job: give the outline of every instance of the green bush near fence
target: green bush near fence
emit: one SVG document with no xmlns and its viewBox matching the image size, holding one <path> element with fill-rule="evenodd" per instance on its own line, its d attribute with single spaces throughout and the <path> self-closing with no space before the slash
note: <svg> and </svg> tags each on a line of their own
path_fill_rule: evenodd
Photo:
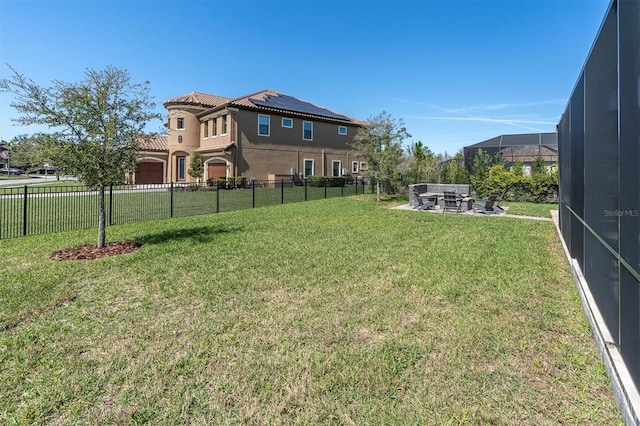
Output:
<svg viewBox="0 0 640 426">
<path fill-rule="evenodd" d="M 340 187 L 345 185 L 346 179 L 343 177 L 332 177 L 312 176 L 308 176 L 307 179 L 307 185 L 313 187 L 324 187 L 325 185 L 328 187 Z"/>
</svg>

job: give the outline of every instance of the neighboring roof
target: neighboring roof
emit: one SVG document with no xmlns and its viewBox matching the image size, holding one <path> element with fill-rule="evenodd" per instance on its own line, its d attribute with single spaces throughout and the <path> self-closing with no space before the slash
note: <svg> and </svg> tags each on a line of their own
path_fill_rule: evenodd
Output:
<svg viewBox="0 0 640 426">
<path fill-rule="evenodd" d="M 532 163 L 539 156 L 544 160 L 548 162 L 554 162 L 558 161 L 558 153 L 557 149 L 542 145 L 543 146 L 529 146 L 520 148 L 516 147 L 506 147 L 499 152 L 503 159 L 511 162 L 520 161 L 524 163 Z"/>
<path fill-rule="evenodd" d="M 501 135 L 470 146 L 466 146 L 465 148 L 485 148 L 489 147 L 493 148 L 495 147 L 500 148 L 512 146 L 529 146 L 536 145 L 553 146 L 557 147 L 558 143 L 557 138 L 557 133 L 553 132 L 554 133 L 541 133 L 521 134 Z"/>
<path fill-rule="evenodd" d="M 211 108 L 231 101 L 231 98 L 197 92 L 192 92 L 189 94 L 170 99 L 162 103 L 166 107 L 170 105 L 190 105 L 207 107 Z"/>
<path fill-rule="evenodd" d="M 8 159 L 10 154 L 11 150 L 9 146 L 4 144 L 0 144 L 0 158 L 4 159 Z"/>
<path fill-rule="evenodd" d="M 156 135 L 149 139 L 143 139 L 140 145 L 140 149 L 146 151 L 168 151 L 168 136 L 164 135 Z"/>
<path fill-rule="evenodd" d="M 272 90 L 264 90 L 233 99 L 214 95 L 210 95 L 197 92 L 171 99 L 164 102 L 163 106 L 176 105 L 189 105 L 209 107 L 206 111 L 201 112 L 198 116 L 203 116 L 219 109 L 227 107 L 234 107 L 267 112 L 282 113 L 295 116 L 356 125 L 361 125 L 365 123 L 360 120 L 294 97 Z"/>
</svg>

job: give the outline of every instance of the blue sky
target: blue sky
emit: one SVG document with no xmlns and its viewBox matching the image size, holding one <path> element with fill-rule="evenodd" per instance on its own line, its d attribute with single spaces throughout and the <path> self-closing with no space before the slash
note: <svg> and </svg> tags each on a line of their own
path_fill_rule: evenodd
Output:
<svg viewBox="0 0 640 426">
<path fill-rule="evenodd" d="M 0 78 L 9 76 L 8 64 L 43 86 L 54 80 L 81 81 L 86 68 L 99 70 L 109 65 L 129 70 L 133 82 L 148 81 L 159 112 L 164 113 L 162 101 L 194 91 L 236 97 L 264 89 L 273 89 L 363 120 L 384 110 L 403 120 L 414 141 L 420 140 L 435 152 L 453 154 L 463 147 L 502 134 L 554 131 L 608 7 L 609 0 L 267 0 L 170 1 L 156 0 L 104 1 L 98 0 L 70 1 L 0 0 Z M 9 140 L 16 135 L 32 133 L 39 129 L 18 127 L 9 120 L 17 114 L 9 105 L 12 97 L 0 93 L 0 139 Z M 161 122 L 150 123 L 149 130 L 159 131 Z"/>
</svg>

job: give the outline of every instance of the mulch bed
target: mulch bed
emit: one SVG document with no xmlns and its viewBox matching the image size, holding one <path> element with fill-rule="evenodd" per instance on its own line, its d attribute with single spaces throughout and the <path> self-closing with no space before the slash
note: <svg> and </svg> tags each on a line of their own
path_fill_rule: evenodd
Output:
<svg viewBox="0 0 640 426">
<path fill-rule="evenodd" d="M 57 251 L 51 254 L 50 259 L 55 260 L 90 260 L 110 256 L 133 252 L 142 247 L 142 243 L 131 241 L 122 241 L 118 242 L 106 243 L 103 248 L 98 248 L 96 244 L 92 244 L 69 248 Z"/>
</svg>

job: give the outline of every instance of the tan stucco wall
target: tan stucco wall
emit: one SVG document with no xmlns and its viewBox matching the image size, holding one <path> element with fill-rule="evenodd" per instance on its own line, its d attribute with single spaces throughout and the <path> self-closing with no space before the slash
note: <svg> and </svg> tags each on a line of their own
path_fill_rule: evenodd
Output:
<svg viewBox="0 0 640 426">
<path fill-rule="evenodd" d="M 221 111 L 201 117 L 200 118 L 200 135 L 199 133 L 200 146 L 205 148 L 222 144 L 228 144 L 235 141 L 235 114 L 226 109 Z M 204 123 L 209 122 L 209 135 L 206 139 L 204 136 Z M 222 133 L 223 125 L 223 117 L 226 116 L 227 122 L 227 133 Z M 213 136 L 213 118 L 216 118 L 216 122 L 217 132 L 216 136 Z"/>
<path fill-rule="evenodd" d="M 304 170 L 304 159 L 313 159 L 315 163 L 314 174 L 320 176 L 330 176 L 332 161 L 336 160 L 341 162 L 341 167 L 351 171 L 351 162 L 355 157 L 349 145 L 353 140 L 358 127 L 347 125 L 347 135 L 338 135 L 338 124 L 291 117 L 293 121 L 293 128 L 282 128 L 282 115 L 268 114 L 270 118 L 270 136 L 258 136 L 258 112 L 241 110 L 238 113 L 238 127 L 239 139 L 237 172 L 238 176 L 253 177 L 257 179 L 267 179 L 269 175 L 280 174 L 288 174 L 291 168 L 295 168 L 301 174 Z M 313 121 L 313 140 L 309 141 L 303 139 L 303 121 Z"/>
<path fill-rule="evenodd" d="M 177 182 L 177 156 L 186 156 L 186 171 L 189 167 L 192 154 L 200 145 L 200 131 L 201 124 L 196 114 L 205 109 L 189 106 L 180 106 L 172 105 L 167 107 L 169 122 L 168 137 L 169 163 L 167 169 L 166 182 Z M 184 130 L 177 129 L 178 118 L 184 118 Z M 185 182 L 195 181 L 186 173 L 186 177 Z M 180 143 L 180 137 L 182 137 L 182 141 Z"/>
</svg>

